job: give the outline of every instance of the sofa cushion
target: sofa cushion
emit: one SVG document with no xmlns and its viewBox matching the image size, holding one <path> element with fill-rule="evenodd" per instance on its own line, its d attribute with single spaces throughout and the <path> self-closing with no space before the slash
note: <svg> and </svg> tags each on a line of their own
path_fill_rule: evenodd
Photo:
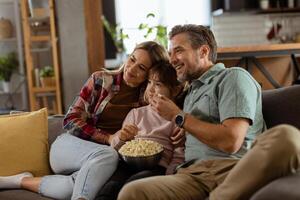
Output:
<svg viewBox="0 0 300 200">
<path fill-rule="evenodd" d="M 299 102 L 300 96 L 300 85 L 294 85 L 292 86 L 286 87 L 278 89 L 263 91 L 263 115 L 268 128 L 270 128 L 276 125 L 283 124 L 283 123 L 288 124 L 295 126 L 300 130 L 300 100 Z"/>
<path fill-rule="evenodd" d="M 0 199 L 3 200 L 51 200 L 51 198 L 44 197 L 37 193 L 32 192 L 25 190 L 17 189 L 5 190 L 1 190 L 0 188 Z"/>
<path fill-rule="evenodd" d="M 26 171 L 32 172 L 35 176 L 40 176 L 45 175 L 50 173 L 50 169 L 48 159 L 49 150 L 48 145 L 48 134 L 47 109 L 42 109 L 38 111 L 18 114 L 0 116 L 0 132 L 1 136 L 0 145 L 0 176 L 5 176 L 17 174 Z"/>
</svg>

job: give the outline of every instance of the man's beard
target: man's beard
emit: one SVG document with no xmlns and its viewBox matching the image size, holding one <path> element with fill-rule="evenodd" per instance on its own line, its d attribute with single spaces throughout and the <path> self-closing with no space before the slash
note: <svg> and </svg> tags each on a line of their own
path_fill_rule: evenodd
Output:
<svg viewBox="0 0 300 200">
<path fill-rule="evenodd" d="M 187 72 L 185 73 L 184 73 L 180 76 L 181 77 L 177 76 L 177 80 L 181 83 L 183 83 L 187 81 L 188 82 L 190 82 L 198 78 L 197 76 L 196 78 L 197 75 Z"/>
</svg>

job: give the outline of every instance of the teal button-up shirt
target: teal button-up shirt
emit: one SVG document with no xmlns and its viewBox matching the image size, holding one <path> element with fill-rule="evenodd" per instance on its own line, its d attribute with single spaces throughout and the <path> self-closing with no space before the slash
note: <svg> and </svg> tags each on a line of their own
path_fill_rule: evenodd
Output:
<svg viewBox="0 0 300 200">
<path fill-rule="evenodd" d="M 189 133 L 187 133 L 185 156 L 185 160 L 198 159 L 202 160 L 220 158 L 239 158 L 243 156 L 250 147 L 256 135 L 262 132 L 265 129 L 262 111 L 261 87 L 247 71 L 238 67 L 227 68 L 221 63 L 213 65 L 209 70 L 196 80 L 192 81 L 190 88 L 184 102 L 184 111 L 191 114 L 197 118 L 204 121 L 215 124 L 220 124 L 225 120 L 231 118 L 245 118 L 250 119 L 251 123 L 241 149 L 236 154 L 229 154 L 210 147 L 200 141 Z"/>
</svg>

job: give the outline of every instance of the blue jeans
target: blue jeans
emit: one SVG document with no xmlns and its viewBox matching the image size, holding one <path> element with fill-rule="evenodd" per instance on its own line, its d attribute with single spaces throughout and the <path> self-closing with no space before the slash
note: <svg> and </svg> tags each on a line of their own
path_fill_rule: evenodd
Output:
<svg viewBox="0 0 300 200">
<path fill-rule="evenodd" d="M 89 200 L 93 200 L 97 193 L 114 172 L 118 163 L 118 154 L 112 147 L 87 141 L 81 139 L 70 134 L 66 133 L 59 136 L 52 145 L 50 151 L 50 164 L 53 171 L 56 175 L 51 175 L 43 177 L 39 188 L 39 193 L 44 196 L 50 197 L 56 199 L 74 199 L 83 198 Z"/>
</svg>

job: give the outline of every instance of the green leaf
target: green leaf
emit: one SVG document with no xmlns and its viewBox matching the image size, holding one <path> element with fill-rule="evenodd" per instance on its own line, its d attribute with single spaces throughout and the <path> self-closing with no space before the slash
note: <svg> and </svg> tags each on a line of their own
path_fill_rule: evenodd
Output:
<svg viewBox="0 0 300 200">
<path fill-rule="evenodd" d="M 119 24 L 114 25 L 110 24 L 110 22 L 106 19 L 104 15 L 102 15 L 101 18 L 103 25 L 105 29 L 109 34 L 118 52 L 123 52 L 125 51 L 125 47 L 123 41 L 125 39 L 129 38 L 128 34 L 124 34 L 123 32 L 123 28 L 121 28 Z"/>
<path fill-rule="evenodd" d="M 155 38 L 154 40 L 161 44 L 162 45 L 166 48 L 167 48 L 167 40 L 168 42 L 167 35 L 167 27 L 159 24 L 159 25 L 154 26 L 150 26 L 146 23 L 143 22 L 139 24 L 138 29 L 142 31 L 145 31 L 144 38 L 149 39 L 148 37 L 154 33 L 156 33 Z M 150 17 L 154 17 L 156 16 L 152 13 L 148 13 L 146 17 L 148 18 Z"/>
<path fill-rule="evenodd" d="M 53 77 L 54 75 L 54 70 L 52 66 L 45 66 L 41 68 L 39 72 L 40 77 Z"/>
<path fill-rule="evenodd" d="M 154 19 L 155 15 L 154 13 L 148 13 L 146 17 L 146 18 L 153 17 Z"/>
<path fill-rule="evenodd" d="M 16 71 L 19 65 L 19 63 L 17 59 L 17 56 L 15 52 L 12 52 L 4 56 L 1 56 L 0 59 L 0 80 L 10 81 L 12 75 L 14 71 Z"/>
<path fill-rule="evenodd" d="M 146 24 L 141 23 L 138 28 L 140 30 L 148 28 L 148 25 Z"/>
</svg>

